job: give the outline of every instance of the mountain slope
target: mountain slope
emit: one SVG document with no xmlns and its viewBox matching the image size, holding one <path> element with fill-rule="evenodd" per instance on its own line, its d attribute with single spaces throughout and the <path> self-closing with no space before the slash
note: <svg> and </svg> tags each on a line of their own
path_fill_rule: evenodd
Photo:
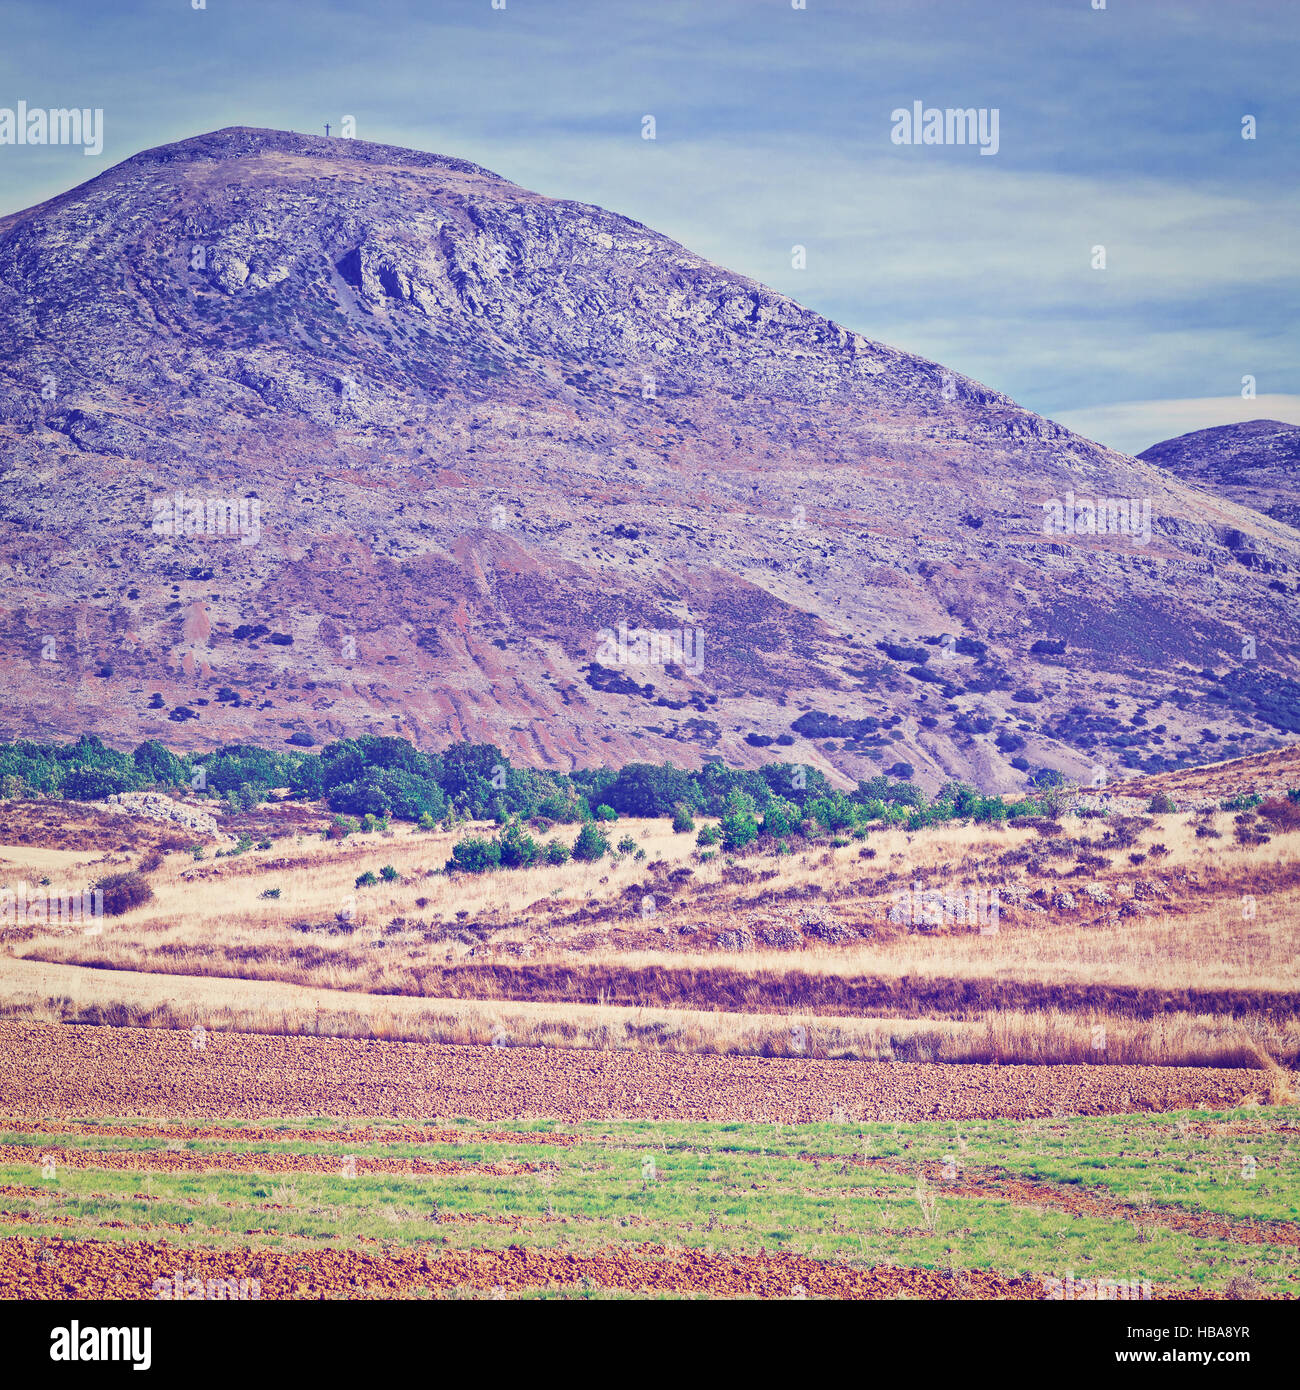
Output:
<svg viewBox="0 0 1300 1390">
<path fill-rule="evenodd" d="M 1168 471 L 1186 481 L 1206 488 L 1295 528 L 1300 528 L 1300 426 L 1263 419 L 1195 431 L 1157 444 L 1144 451 L 1138 457 Z"/>
<path fill-rule="evenodd" d="M 234 128 L 142 153 L 51 202 L 0 220 L 0 574 L 0 733 L 10 737 L 92 729 L 121 742 L 156 736 L 186 747 L 382 730 L 435 746 L 454 738 L 489 739 L 539 766 L 720 756 L 751 765 L 778 755 L 856 777 L 904 763 L 929 783 L 957 774 L 1002 791 L 1024 782 L 1011 757 L 1079 772 L 1160 766 L 1203 736 L 1257 746 L 1300 723 L 1300 636 L 1294 602 L 1300 543 L 1290 529 L 1189 488 L 1162 470 L 1102 448 L 937 365 L 863 338 L 613 212 L 535 195 L 464 161 L 353 141 Z M 1151 535 L 1043 534 L 1044 503 L 1068 497 L 1150 499 Z M 205 502 L 245 500 L 246 535 L 160 534 L 175 494 Z M 677 660 L 624 665 L 602 635 L 625 625 L 689 638 Z"/>
</svg>

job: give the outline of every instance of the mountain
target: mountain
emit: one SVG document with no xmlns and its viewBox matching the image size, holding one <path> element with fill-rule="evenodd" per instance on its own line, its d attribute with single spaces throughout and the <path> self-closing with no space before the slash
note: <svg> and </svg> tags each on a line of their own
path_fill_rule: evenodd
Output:
<svg viewBox="0 0 1300 1390">
<path fill-rule="evenodd" d="M 228 129 L 141 153 L 66 194 L 0 220 L 0 573 L 0 737 L 96 732 L 121 744 L 152 736 L 184 748 L 388 731 L 432 748 L 458 738 L 495 741 L 521 762 L 562 767 L 644 760 L 806 761 L 844 778 L 909 764 L 927 785 L 958 775 L 997 791 L 1024 785 L 1024 763 L 1118 775 L 1261 747 L 1300 727 L 1299 537 L 1287 527 L 1075 435 L 976 382 L 849 330 L 621 215 L 532 193 L 466 161 L 374 144 L 256 129 Z M 1149 535 L 1090 534 L 1084 502 L 1129 499 L 1150 504 Z M 688 637 L 647 664 L 607 640 L 620 626 Z M 175 513 L 205 533 L 168 533 Z"/>
<path fill-rule="evenodd" d="M 1196 431 L 1156 444 L 1137 456 L 1186 480 L 1294 527 L 1300 529 L 1300 426 L 1264 419 Z"/>
</svg>

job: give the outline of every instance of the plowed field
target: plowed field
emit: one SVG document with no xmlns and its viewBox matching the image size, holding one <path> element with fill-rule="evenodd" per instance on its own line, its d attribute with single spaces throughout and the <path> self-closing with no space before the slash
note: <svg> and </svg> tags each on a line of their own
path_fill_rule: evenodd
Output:
<svg viewBox="0 0 1300 1390">
<path fill-rule="evenodd" d="M 274 1116 L 541 1118 L 572 1120 L 613 1118 L 805 1122 L 833 1119 L 909 1120 L 1080 1115 L 1232 1107 L 1263 1092 L 1263 1074 L 1243 1069 L 1117 1066 L 986 1066 L 467 1046 L 211 1033 L 200 1048 L 187 1032 L 0 1022 L 0 1113 L 16 1116 L 177 1116 L 257 1119 Z"/>
<path fill-rule="evenodd" d="M 379 1254 L 341 1248 L 290 1252 L 193 1250 L 159 1242 L 116 1243 L 14 1238 L 0 1242 L 0 1298 L 56 1299 L 61 1298 L 153 1299 L 175 1292 L 174 1276 L 201 1281 L 257 1280 L 260 1298 L 396 1297 L 453 1289 L 505 1294 L 528 1289 L 581 1287 L 585 1284 L 633 1293 L 661 1293 L 772 1298 L 815 1296 L 838 1298 L 1043 1298 L 1042 1284 L 975 1270 L 956 1275 L 933 1270 L 892 1268 L 858 1269 L 786 1255 L 716 1257 L 699 1251 L 670 1252 L 656 1246 L 580 1255 L 513 1247 L 498 1251 L 474 1250 L 427 1256 L 412 1252 Z"/>
</svg>

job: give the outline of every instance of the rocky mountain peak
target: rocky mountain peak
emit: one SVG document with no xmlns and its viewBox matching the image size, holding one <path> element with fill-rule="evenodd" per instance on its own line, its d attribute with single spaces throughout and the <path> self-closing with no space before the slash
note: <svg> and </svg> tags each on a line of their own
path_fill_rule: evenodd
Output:
<svg viewBox="0 0 1300 1390">
<path fill-rule="evenodd" d="M 930 783 L 959 774 L 1001 791 L 1033 766 L 1124 770 L 1183 756 L 1205 729 L 1263 741 L 1286 729 L 1300 645 L 1293 602 L 1300 552 L 1290 530 L 1068 432 L 961 374 L 861 335 L 614 212 L 535 194 L 465 161 L 351 140 L 234 128 L 145 152 L 50 202 L 0 220 L 0 418 L 3 719 L 9 735 L 70 729 L 196 744 L 391 731 L 432 747 L 460 737 L 486 738 L 535 763 L 801 759 L 848 779 L 898 765 Z M 1271 634 L 1255 668 L 1231 672 L 1246 632 Z M 1221 700 L 1224 671 L 1242 684 Z"/>
</svg>

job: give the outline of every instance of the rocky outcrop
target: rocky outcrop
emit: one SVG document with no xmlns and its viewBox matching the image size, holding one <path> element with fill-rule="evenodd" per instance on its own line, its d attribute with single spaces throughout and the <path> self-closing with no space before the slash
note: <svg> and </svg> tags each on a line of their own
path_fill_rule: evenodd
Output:
<svg viewBox="0 0 1300 1390">
<path fill-rule="evenodd" d="M 209 813 L 181 803 L 162 793 L 148 791 L 117 793 L 107 798 L 105 806 L 129 815 L 167 823 L 192 831 L 202 838 L 218 838 L 222 833 L 215 817 Z"/>
</svg>

